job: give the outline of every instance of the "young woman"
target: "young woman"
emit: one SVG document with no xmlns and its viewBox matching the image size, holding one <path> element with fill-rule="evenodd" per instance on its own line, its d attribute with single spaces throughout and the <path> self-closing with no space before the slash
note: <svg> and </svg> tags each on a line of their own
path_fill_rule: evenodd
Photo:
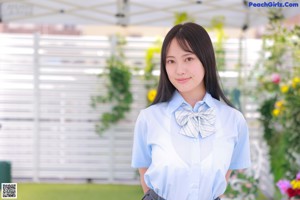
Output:
<svg viewBox="0 0 300 200">
<path fill-rule="evenodd" d="M 161 55 L 161 71 L 157 95 L 152 105 L 141 111 L 136 122 L 133 147 L 132 166 L 139 169 L 142 187 L 145 194 L 143 200 L 157 199 L 164 200 L 214 200 L 224 193 L 231 170 L 244 169 L 250 166 L 250 155 L 248 130 L 246 122 L 242 114 L 231 105 L 224 95 L 219 84 L 213 47 L 210 37 L 203 27 L 194 23 L 187 23 L 174 26 L 167 34 L 163 43 Z"/>
</svg>

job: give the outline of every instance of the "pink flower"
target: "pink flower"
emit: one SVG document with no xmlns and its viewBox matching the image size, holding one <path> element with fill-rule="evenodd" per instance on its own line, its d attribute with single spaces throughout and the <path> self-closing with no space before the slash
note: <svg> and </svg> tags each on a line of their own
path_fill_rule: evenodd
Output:
<svg viewBox="0 0 300 200">
<path fill-rule="evenodd" d="M 296 180 L 300 180 L 300 171 L 299 171 L 296 176 Z"/>
<path fill-rule="evenodd" d="M 291 189 L 291 186 L 290 181 L 286 180 L 279 180 L 276 185 L 277 185 L 280 190 L 282 194 L 286 194 L 287 191 L 290 187 Z"/>
<path fill-rule="evenodd" d="M 271 75 L 273 76 L 271 78 L 273 83 L 278 84 L 279 84 L 280 80 L 280 75 L 276 73 Z"/>
</svg>

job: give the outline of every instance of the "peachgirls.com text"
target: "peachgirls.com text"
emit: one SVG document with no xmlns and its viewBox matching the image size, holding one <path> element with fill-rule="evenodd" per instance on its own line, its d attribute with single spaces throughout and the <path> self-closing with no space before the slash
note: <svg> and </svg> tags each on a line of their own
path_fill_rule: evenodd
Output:
<svg viewBox="0 0 300 200">
<path fill-rule="evenodd" d="M 258 2 L 253 2 L 249 1 L 248 3 L 248 7 L 275 7 L 273 8 L 278 7 L 299 7 L 299 3 L 283 2 L 262 2 L 256 3 Z"/>
</svg>

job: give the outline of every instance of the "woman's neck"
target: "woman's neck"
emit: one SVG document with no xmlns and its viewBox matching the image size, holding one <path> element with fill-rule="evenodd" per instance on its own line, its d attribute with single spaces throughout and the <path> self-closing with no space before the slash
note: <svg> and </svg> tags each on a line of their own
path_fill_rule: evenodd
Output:
<svg viewBox="0 0 300 200">
<path fill-rule="evenodd" d="M 206 93 L 206 90 L 200 90 L 202 91 L 194 92 L 180 92 L 180 93 L 186 102 L 190 104 L 193 108 L 197 102 L 203 100 L 204 97 Z"/>
</svg>

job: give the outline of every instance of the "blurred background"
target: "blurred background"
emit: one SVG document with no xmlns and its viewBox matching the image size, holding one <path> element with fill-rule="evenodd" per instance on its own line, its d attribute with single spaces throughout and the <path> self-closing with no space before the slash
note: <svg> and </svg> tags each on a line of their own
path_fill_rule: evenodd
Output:
<svg viewBox="0 0 300 200">
<path fill-rule="evenodd" d="M 0 183 L 18 183 L 18 199 L 107 199 L 140 199 L 142 195 L 137 171 L 130 166 L 134 124 L 139 111 L 149 105 L 155 97 L 160 65 L 160 50 L 163 39 L 168 30 L 176 24 L 190 21 L 198 23 L 208 30 L 214 45 L 219 73 L 223 88 L 227 96 L 246 118 L 249 126 L 251 143 L 252 167 L 246 171 L 233 173 L 224 197 L 226 199 L 279 199 L 297 196 L 300 189 L 292 183 L 300 169 L 300 26 L 300 0 L 281 1 L 211 0 L 154 0 L 150 1 L 134 0 L 90 0 L 82 1 L 60 0 L 0 0 Z"/>
</svg>

